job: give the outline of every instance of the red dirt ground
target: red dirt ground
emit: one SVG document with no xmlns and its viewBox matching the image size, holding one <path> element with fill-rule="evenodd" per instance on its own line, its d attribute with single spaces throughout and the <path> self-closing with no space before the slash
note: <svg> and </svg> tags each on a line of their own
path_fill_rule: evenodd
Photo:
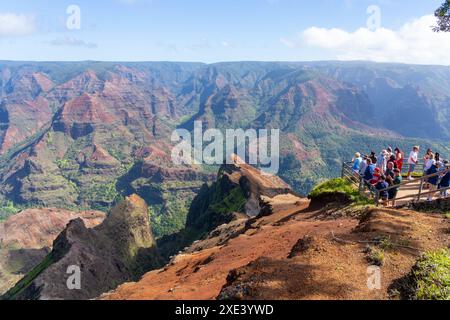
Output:
<svg viewBox="0 0 450 320">
<path fill-rule="evenodd" d="M 364 210 L 309 208 L 309 201 L 290 195 L 276 196 L 272 201 L 274 214 L 254 221 L 246 232 L 222 245 L 192 253 L 186 253 L 176 256 L 164 269 L 148 272 L 139 282 L 124 284 L 114 291 L 101 297 L 103 299 L 129 299 L 133 300 L 174 299 L 216 299 L 224 286 L 228 287 L 225 292 L 232 292 L 232 299 L 389 299 L 388 288 L 392 282 L 408 273 L 421 251 L 449 246 L 449 222 L 440 215 L 425 214 L 416 212 L 372 208 Z M 404 247 L 385 248 L 385 262 L 381 269 L 381 290 L 370 290 L 367 285 L 368 278 L 367 269 L 369 265 L 364 252 L 367 245 L 364 241 L 370 241 L 382 237 L 390 237 L 392 243 L 400 244 Z M 298 241 L 303 238 L 310 240 L 308 245 L 291 259 L 287 258 Z M 349 210 L 364 215 L 365 219 L 356 218 L 348 215 Z M 227 278 L 231 270 L 233 274 L 227 285 Z"/>
</svg>

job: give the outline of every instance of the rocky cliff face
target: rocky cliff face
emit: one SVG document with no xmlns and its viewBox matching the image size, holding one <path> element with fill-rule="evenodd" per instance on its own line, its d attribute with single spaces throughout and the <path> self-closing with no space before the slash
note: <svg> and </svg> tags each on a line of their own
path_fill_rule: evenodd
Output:
<svg viewBox="0 0 450 320">
<path fill-rule="evenodd" d="M 312 63 L 313 67 L 325 74 L 341 81 L 347 82 L 364 89 L 378 114 L 377 123 L 408 137 L 416 137 L 448 139 L 449 135 L 450 115 L 448 87 L 450 86 L 450 75 L 447 67 L 435 66 L 424 66 L 393 64 L 382 64 L 358 62 L 351 63 Z M 391 119 L 402 119 L 399 124 Z"/>
<path fill-rule="evenodd" d="M 245 164 L 227 164 L 220 167 L 216 182 L 209 185 L 204 185 L 191 203 L 187 217 L 185 228 L 176 234 L 161 238 L 158 243 L 161 252 L 166 258 L 195 241 L 207 237 L 209 233 L 221 225 L 242 219 L 260 216 L 269 215 L 272 211 L 270 204 L 264 199 L 283 194 L 294 194 L 290 186 L 278 177 L 271 175 L 263 175 L 260 170 Z"/>
<path fill-rule="evenodd" d="M 4 221 L 0 222 L 0 295 L 8 290 L 27 273 L 40 263 L 50 251 L 54 240 L 64 229 L 69 222 L 74 219 L 81 218 L 88 228 L 95 227 L 103 221 L 106 215 L 102 212 L 96 211 L 87 211 L 77 212 L 59 209 L 28 209 L 10 217 Z"/>
<path fill-rule="evenodd" d="M 198 169 L 187 167 L 166 167 L 159 165 L 155 165 L 154 157 L 159 157 L 164 158 L 169 164 L 171 160 L 161 152 L 150 152 L 150 156 L 146 157 L 145 160 L 135 163 L 129 171 L 119 179 L 116 186 L 118 191 L 125 196 L 133 194 L 137 194 L 145 200 L 152 209 L 151 219 L 153 231 L 156 237 L 159 237 L 179 231 L 184 228 L 190 204 L 205 182 L 213 182 L 217 175 L 204 172 Z"/>
<path fill-rule="evenodd" d="M 413 144 L 427 145 L 444 155 L 448 152 L 448 112 L 450 73 L 448 68 L 375 64 L 329 63 L 221 63 L 209 65 L 182 63 L 22 63 L 1 62 L 0 70 L 0 203 L 8 201 L 29 206 L 98 209 L 107 211 L 123 197 L 135 193 L 143 196 L 154 212 L 152 221 L 157 237 L 179 231 L 184 226 L 190 201 L 203 183 L 212 180 L 206 168 L 174 167 L 170 159 L 172 129 L 179 127 L 191 129 L 194 121 L 201 120 L 205 127 L 230 128 L 281 129 L 281 158 L 279 175 L 298 192 L 305 195 L 318 180 L 338 174 L 342 160 L 351 158 L 356 150 L 366 152 L 395 144 L 406 150 Z M 436 138 L 444 139 L 443 143 L 435 143 Z M 421 127 L 420 123 L 427 123 L 427 127 Z M 426 137 L 434 141 L 417 139 Z"/>
<path fill-rule="evenodd" d="M 89 230 L 81 219 L 72 220 L 54 242 L 52 251 L 47 255 L 43 261 L 32 270 L 10 290 L 5 294 L 4 298 L 9 299 L 88 299 L 96 297 L 102 293 L 112 289 L 121 283 L 132 279 L 136 280 L 146 271 L 157 267 L 161 261 L 159 257 L 149 223 L 147 204 L 139 197 L 133 194 L 117 205 L 103 223 Z M 70 275 L 70 270 L 79 270 L 81 287 L 76 290 L 67 285 Z"/>
<path fill-rule="evenodd" d="M 52 119 L 52 109 L 51 102 L 44 96 L 53 86 L 53 82 L 44 74 L 25 68 L 17 72 L 12 72 L 8 67 L 1 70 L 2 77 L 0 82 L 2 90 L 0 106 L 0 153 L 4 153 L 11 148 L 35 134 Z"/>
</svg>

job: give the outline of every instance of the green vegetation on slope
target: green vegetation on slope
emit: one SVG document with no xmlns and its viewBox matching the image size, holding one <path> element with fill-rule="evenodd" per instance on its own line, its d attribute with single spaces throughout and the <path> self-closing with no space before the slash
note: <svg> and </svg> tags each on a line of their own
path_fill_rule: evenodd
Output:
<svg viewBox="0 0 450 320">
<path fill-rule="evenodd" d="M 247 199 L 241 186 L 235 184 L 229 180 L 227 176 L 223 175 L 223 172 L 219 171 L 218 180 L 210 185 L 204 184 L 192 202 L 187 215 L 186 224 L 185 228 L 178 233 L 167 237 L 160 238 L 158 242 L 158 246 L 161 252 L 168 257 L 188 245 L 194 241 L 202 238 L 217 227 L 225 223 L 232 221 L 235 216 L 234 214 L 244 212 Z"/>
<path fill-rule="evenodd" d="M 22 292 L 29 287 L 33 280 L 35 279 L 53 263 L 56 262 L 51 252 L 50 254 L 46 256 L 42 262 L 35 267 L 10 290 L 7 293 L 0 297 L 0 300 L 13 300 Z M 35 293 L 38 294 L 38 292 Z"/>
<path fill-rule="evenodd" d="M 236 187 L 224 198 L 221 201 L 211 204 L 211 210 L 216 213 L 223 214 L 227 214 L 231 212 L 237 212 L 242 211 L 244 207 L 246 202 L 246 198 L 245 198 L 241 188 L 240 187 Z"/>
<path fill-rule="evenodd" d="M 371 204 L 371 201 L 367 198 L 361 195 L 355 186 L 350 182 L 346 179 L 340 178 L 335 178 L 322 183 L 313 188 L 313 189 L 309 195 L 309 199 L 315 199 L 329 196 L 331 198 L 336 195 L 341 195 L 350 202 L 355 205 L 360 205 Z"/>
<path fill-rule="evenodd" d="M 187 225 L 191 228 L 196 230 L 200 233 L 211 230 L 223 223 L 227 222 L 231 219 L 231 215 L 235 212 L 243 212 L 246 201 L 245 196 L 240 186 L 236 186 L 230 185 L 222 180 L 218 180 L 218 182 L 214 183 L 210 187 L 204 186 L 192 203 L 189 211 Z"/>
<path fill-rule="evenodd" d="M 419 300 L 450 300 L 450 249 L 446 248 L 436 251 L 426 253 L 420 258 L 407 276 L 400 280 L 400 290 L 403 297 L 408 299 Z"/>
<path fill-rule="evenodd" d="M 416 279 L 417 283 L 417 289 L 416 298 L 422 300 L 427 299 L 450 300 L 450 249 L 444 249 L 439 251 L 426 254 L 416 265 L 413 275 Z"/>
<path fill-rule="evenodd" d="M 159 194 L 162 198 L 163 203 L 154 203 L 158 201 L 157 197 L 148 200 L 151 213 L 150 217 L 151 221 L 152 230 L 156 238 L 175 233 L 183 229 L 185 225 L 189 206 L 195 196 L 194 189 L 200 187 L 192 183 L 192 190 L 188 189 L 172 190 L 167 187 L 167 183 L 163 183 Z"/>
<path fill-rule="evenodd" d="M 17 208 L 12 201 L 6 201 L 6 203 L 1 204 L 0 207 L 0 221 L 6 219 L 10 216 L 15 214 L 19 212 L 22 209 Z"/>
</svg>

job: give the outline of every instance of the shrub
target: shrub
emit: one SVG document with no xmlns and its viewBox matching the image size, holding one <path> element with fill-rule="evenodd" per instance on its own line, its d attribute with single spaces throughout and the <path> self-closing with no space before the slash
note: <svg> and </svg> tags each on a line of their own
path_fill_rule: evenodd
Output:
<svg viewBox="0 0 450 320">
<path fill-rule="evenodd" d="M 391 287 L 391 295 L 404 299 L 417 300 L 450 300 L 450 249 L 446 248 L 426 253 L 419 258 L 409 273 L 405 276 L 395 281 Z"/>
<path fill-rule="evenodd" d="M 0 220 L 2 220 L 8 218 L 8 217 L 17 213 L 21 210 L 20 209 L 15 207 L 14 203 L 10 201 L 8 201 L 1 206 L 0 207 Z"/>
<path fill-rule="evenodd" d="M 411 275 L 416 287 L 416 293 L 414 298 L 421 300 L 450 300 L 450 249 L 443 249 L 441 250 L 427 253 L 417 262 L 412 271 Z"/>
<path fill-rule="evenodd" d="M 366 256 L 367 260 L 370 264 L 378 266 L 382 266 L 384 263 L 385 259 L 385 255 L 383 250 L 369 246 L 366 251 Z"/>
<path fill-rule="evenodd" d="M 324 182 L 318 185 L 310 192 L 309 197 L 311 199 L 322 197 L 327 195 L 340 194 L 344 195 L 350 202 L 356 205 L 361 205 L 370 204 L 371 202 L 369 199 L 362 195 L 360 193 L 356 187 L 351 182 L 346 179 L 340 178 L 336 178 Z"/>
</svg>

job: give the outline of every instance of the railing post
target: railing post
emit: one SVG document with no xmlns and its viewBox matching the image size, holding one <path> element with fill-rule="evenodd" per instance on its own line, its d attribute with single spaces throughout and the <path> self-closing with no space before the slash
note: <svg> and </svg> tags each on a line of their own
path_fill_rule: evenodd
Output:
<svg viewBox="0 0 450 320">
<path fill-rule="evenodd" d="M 341 178 L 344 178 L 345 162 L 343 162 L 342 165 L 341 174 Z"/>
<path fill-rule="evenodd" d="M 422 177 L 420 181 L 419 193 L 418 194 L 417 202 L 420 202 L 421 198 L 421 195 L 423 190 L 424 178 Z"/>
<path fill-rule="evenodd" d="M 375 196 L 374 198 L 375 204 L 378 208 L 379 204 L 379 191 L 377 190 L 375 190 Z"/>
</svg>

